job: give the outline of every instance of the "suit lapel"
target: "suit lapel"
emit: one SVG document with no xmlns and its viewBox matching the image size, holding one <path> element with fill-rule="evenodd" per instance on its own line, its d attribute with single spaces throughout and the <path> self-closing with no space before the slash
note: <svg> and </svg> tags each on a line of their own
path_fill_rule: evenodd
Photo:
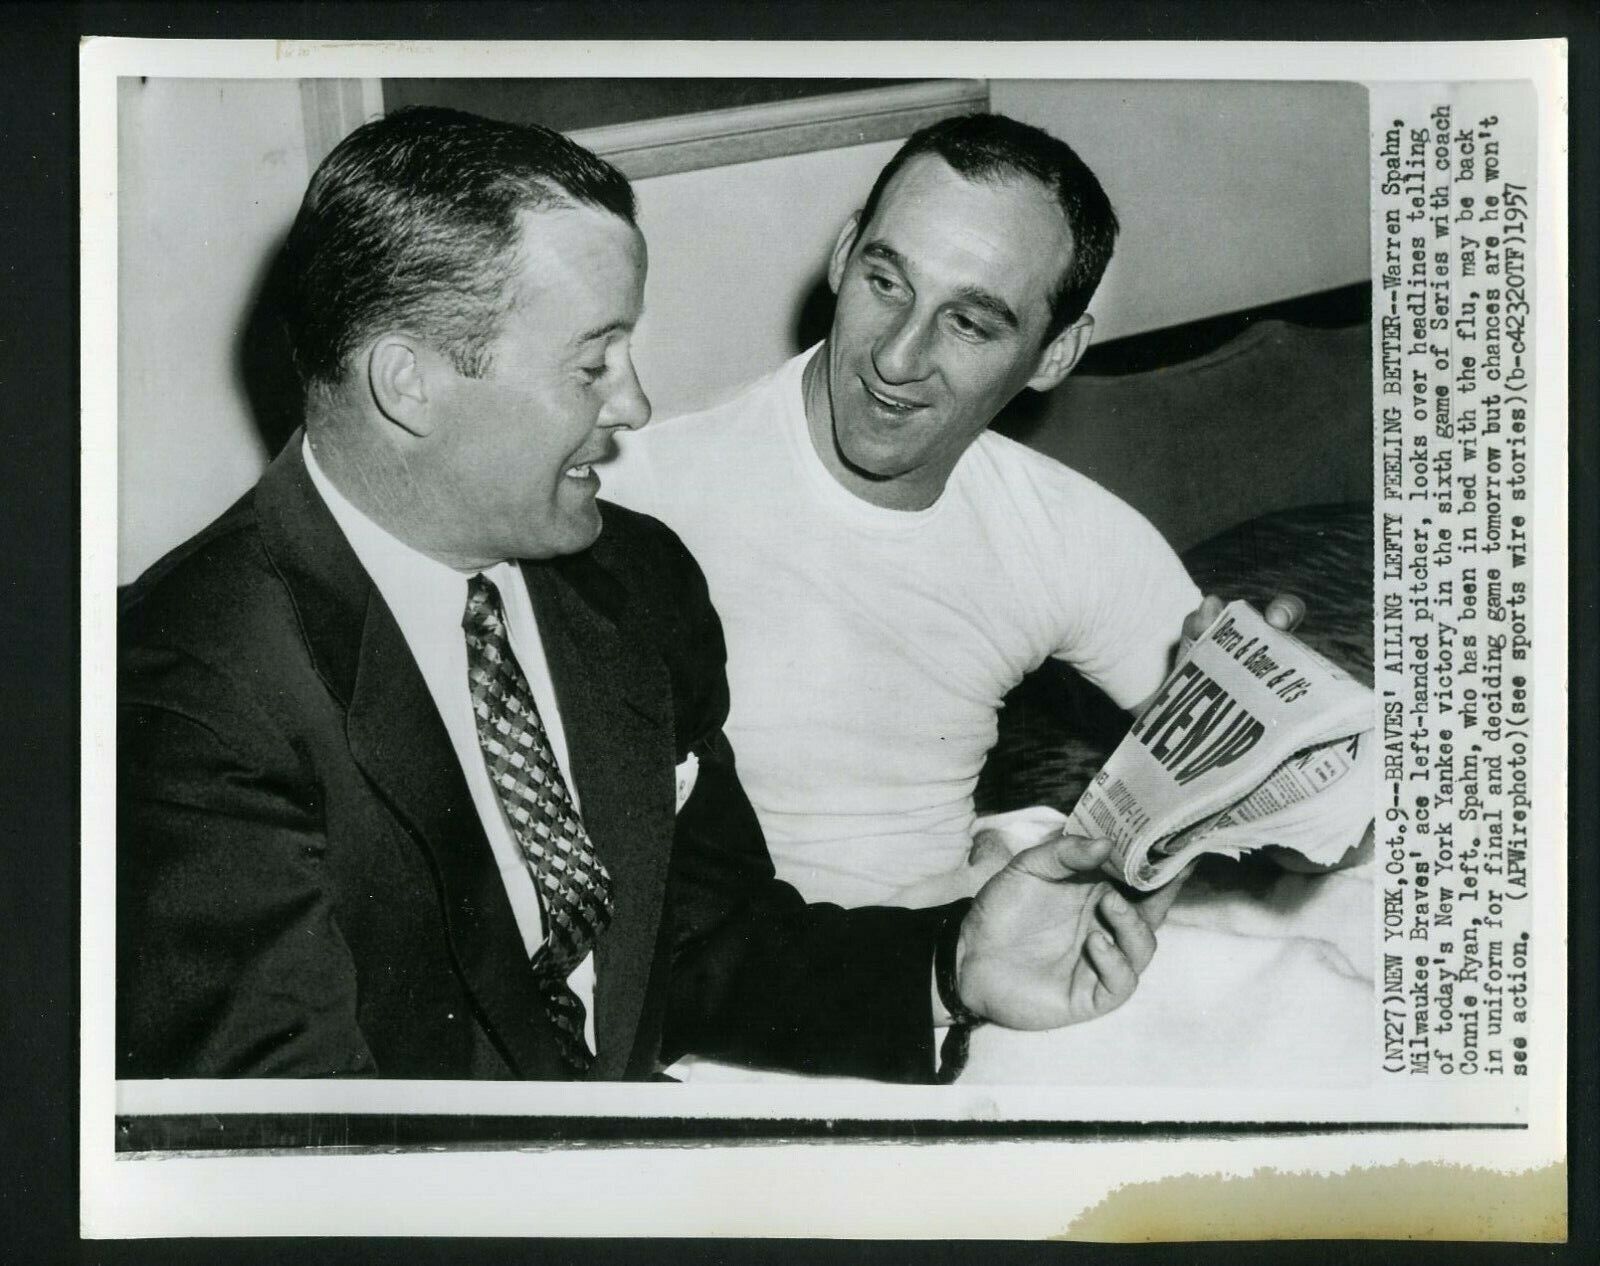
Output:
<svg viewBox="0 0 1600 1266">
<path fill-rule="evenodd" d="M 448 933 L 458 966 L 494 1036 L 509 1055 L 513 1068 L 523 1077 L 567 1075 L 557 1059 L 550 1023 L 536 997 L 529 960 L 494 857 L 443 724 L 403 636 L 381 599 L 374 594 L 365 626 L 347 728 L 352 755 L 374 785 L 430 852 L 441 887 Z"/>
<path fill-rule="evenodd" d="M 613 619 L 621 600 L 614 579 L 588 554 L 524 567 L 557 697 L 585 828 L 613 880 L 615 906 L 612 921 L 596 948 L 596 1078 L 619 1078 L 627 1073 L 655 957 L 674 822 L 674 743 L 670 683 L 664 663 L 625 641 Z"/>
<path fill-rule="evenodd" d="M 427 851 L 441 887 L 448 935 L 458 968 L 491 1033 L 519 1077 L 563 1076 L 549 1022 L 535 997 L 528 959 L 494 858 L 442 721 L 400 630 L 305 473 L 298 431 L 259 485 L 257 509 L 267 549 L 292 594 L 313 659 L 330 690 L 347 705 L 347 734 L 351 755 L 392 810 Z"/>
</svg>

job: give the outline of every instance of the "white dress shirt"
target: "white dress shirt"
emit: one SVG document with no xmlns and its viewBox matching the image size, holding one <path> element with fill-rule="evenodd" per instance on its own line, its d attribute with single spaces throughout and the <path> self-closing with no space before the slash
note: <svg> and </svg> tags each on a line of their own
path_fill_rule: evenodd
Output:
<svg viewBox="0 0 1600 1266">
<path fill-rule="evenodd" d="M 463 619 L 470 576 L 415 550 L 372 521 L 343 496 L 319 466 L 308 437 L 303 444 L 305 464 L 313 484 L 397 622 L 443 722 L 495 858 L 527 953 L 532 956 L 546 938 L 537 888 L 488 773 L 482 753 L 470 696 Z M 581 808 L 553 686 L 533 607 L 520 566 L 505 560 L 480 571 L 498 589 L 514 654 L 529 684 L 555 758 L 579 813 Z M 586 1040 L 595 1051 L 593 995 L 595 972 L 592 952 L 572 972 L 567 982 L 584 1005 Z"/>
</svg>

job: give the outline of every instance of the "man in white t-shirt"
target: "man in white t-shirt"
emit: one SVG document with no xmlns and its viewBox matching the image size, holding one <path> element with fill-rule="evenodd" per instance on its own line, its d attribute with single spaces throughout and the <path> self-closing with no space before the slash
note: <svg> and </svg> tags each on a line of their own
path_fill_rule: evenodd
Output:
<svg viewBox="0 0 1600 1266">
<path fill-rule="evenodd" d="M 621 459 L 604 472 L 606 496 L 659 517 L 677 531 L 703 567 L 727 634 L 732 707 L 727 728 L 779 874 L 811 899 L 858 905 L 905 899 L 908 887 L 930 902 L 973 889 L 1006 855 L 974 850 L 974 787 L 996 733 L 1001 698 L 1046 657 L 1063 659 L 1131 711 L 1152 695 L 1167 672 L 1180 631 L 1195 637 L 1220 607 L 1201 597 L 1172 550 L 1144 517 L 1087 478 L 986 428 L 1023 387 L 1046 392 L 1064 380 L 1089 344 L 1093 320 L 1085 310 L 1111 256 L 1117 221 L 1099 182 L 1066 144 L 1004 116 L 976 115 L 940 122 L 910 137 L 837 237 L 827 274 L 838 303 L 828 338 L 718 407 L 628 435 Z M 1297 619 L 1293 600 L 1278 600 L 1268 617 L 1286 628 Z"/>
</svg>

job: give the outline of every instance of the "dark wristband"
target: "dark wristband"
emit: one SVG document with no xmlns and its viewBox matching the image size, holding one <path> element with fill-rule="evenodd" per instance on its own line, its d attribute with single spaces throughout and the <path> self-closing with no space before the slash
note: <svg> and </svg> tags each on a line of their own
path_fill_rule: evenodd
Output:
<svg viewBox="0 0 1600 1266">
<path fill-rule="evenodd" d="M 971 899 L 966 899 L 953 906 L 940 927 L 935 944 L 934 963 L 935 984 L 940 1002 L 950 1016 L 953 1025 L 970 1027 L 984 1022 L 983 1018 L 972 1011 L 962 1002 L 957 985 L 956 959 L 961 927 L 972 904 Z"/>
</svg>

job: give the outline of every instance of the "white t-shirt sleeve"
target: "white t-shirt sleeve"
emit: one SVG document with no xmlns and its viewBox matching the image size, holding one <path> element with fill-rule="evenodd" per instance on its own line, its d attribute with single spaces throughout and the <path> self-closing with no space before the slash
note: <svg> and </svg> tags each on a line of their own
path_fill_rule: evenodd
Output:
<svg viewBox="0 0 1600 1266">
<path fill-rule="evenodd" d="M 1169 544 L 1146 518 L 1114 495 L 1090 484 L 1086 495 L 1073 497 L 1070 511 L 1053 516 L 1064 547 L 1071 551 L 1074 565 L 1061 567 L 1073 591 L 1061 594 L 1063 638 L 1052 655 L 1067 662 L 1123 708 L 1132 709 L 1154 692 L 1167 674 L 1184 618 L 1200 603 L 1200 593 Z"/>
</svg>

